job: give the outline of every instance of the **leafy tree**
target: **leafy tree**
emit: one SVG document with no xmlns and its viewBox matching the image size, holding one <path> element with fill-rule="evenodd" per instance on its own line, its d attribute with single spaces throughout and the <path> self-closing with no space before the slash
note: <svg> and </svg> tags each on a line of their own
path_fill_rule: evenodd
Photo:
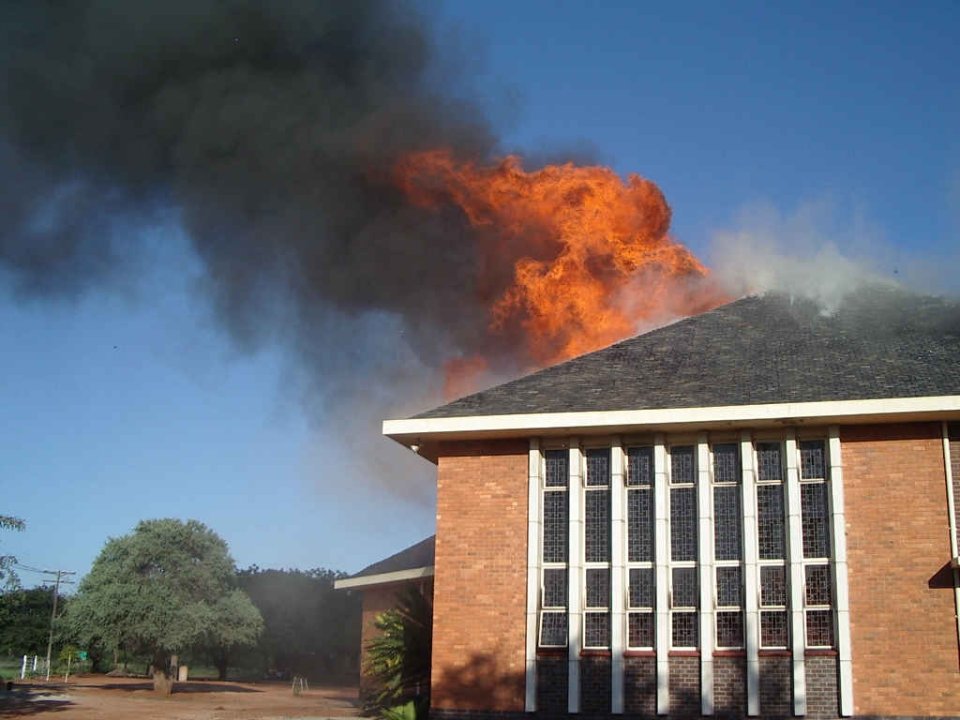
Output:
<svg viewBox="0 0 960 720">
<path fill-rule="evenodd" d="M 173 684 L 168 674 L 171 655 L 214 643 L 228 646 L 252 640 L 261 631 L 262 619 L 243 594 L 236 591 L 235 567 L 226 544 L 218 535 L 200 522 L 162 519 L 140 522 L 131 534 L 108 540 L 69 606 L 65 618 L 68 635 L 82 646 L 99 645 L 107 649 L 120 649 L 152 659 L 155 690 L 169 692 Z"/>
<path fill-rule="evenodd" d="M 374 622 L 380 634 L 368 643 L 365 672 L 377 689 L 374 695 L 367 699 L 368 710 L 379 710 L 383 716 L 394 720 L 411 716 L 426 717 L 429 706 L 429 693 L 432 641 L 432 626 L 433 612 L 431 599 L 416 588 L 410 587 L 398 595 L 396 607 L 380 614 Z"/>
<path fill-rule="evenodd" d="M 9 590 L 0 595 L 0 654 L 10 655 L 31 654 L 45 654 L 49 635 L 52 610 L 52 587 L 44 586 L 30 589 L 19 589 Z M 59 601 L 64 602 L 66 598 L 61 596 Z"/>
<path fill-rule="evenodd" d="M 3 582 L 12 589 L 19 587 L 19 582 L 16 574 L 11 568 L 12 564 L 17 561 L 15 557 L 7 555 L 0 555 L 0 582 Z M 16 517 L 4 515 L 0 515 L 0 529 L 9 529 L 21 531 L 25 528 L 25 522 L 21 519 Z"/>
<path fill-rule="evenodd" d="M 212 625 L 208 627 L 202 645 L 205 652 L 211 659 L 218 671 L 218 679 L 226 680 L 228 666 L 232 654 L 237 648 L 254 645 L 263 630 L 264 622 L 259 611 L 246 594 L 241 589 L 234 589 L 217 600 Z"/>
<path fill-rule="evenodd" d="M 345 577 L 344 573 L 324 569 L 300 570 L 264 570 L 254 566 L 238 574 L 239 583 L 263 615 L 265 629 L 255 650 L 246 652 L 246 661 L 259 667 L 260 672 L 271 671 L 286 676 L 297 674 L 313 678 L 324 676 L 354 677 L 358 668 L 359 654 L 360 600 L 357 595 L 335 590 L 332 585 L 336 579 Z"/>
</svg>

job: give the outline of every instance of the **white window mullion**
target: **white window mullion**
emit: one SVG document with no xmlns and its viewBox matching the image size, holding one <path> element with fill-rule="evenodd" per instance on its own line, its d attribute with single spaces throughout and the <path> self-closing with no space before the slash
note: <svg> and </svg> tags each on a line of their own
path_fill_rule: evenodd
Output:
<svg viewBox="0 0 960 720">
<path fill-rule="evenodd" d="M 759 608 L 759 597 L 760 589 L 758 569 L 756 496 L 753 447 L 750 433 L 745 431 L 741 434 L 740 451 L 742 476 L 743 542 L 745 605 L 745 645 L 747 660 L 747 714 L 751 716 L 759 715 L 759 643 L 760 639 Z"/>
<path fill-rule="evenodd" d="M 840 716 L 853 716 L 853 702 L 852 665 L 848 573 L 845 532 L 845 518 L 841 448 L 838 426 L 830 426 L 829 431 L 829 481 L 831 496 L 831 510 L 830 525 L 832 534 L 833 562 L 834 573 L 833 584 L 836 589 L 834 618 L 836 631 L 835 641 L 838 653 L 839 675 Z"/>
<path fill-rule="evenodd" d="M 623 449 L 619 439 L 615 439 L 611 448 L 611 470 L 610 486 L 611 514 L 611 564 L 610 571 L 611 603 L 610 614 L 611 682 L 611 714 L 622 714 L 624 710 L 624 651 L 626 647 L 625 632 L 626 623 L 625 616 L 626 594 L 625 569 L 626 528 L 625 515 L 624 456 Z"/>
<path fill-rule="evenodd" d="M 579 713 L 580 701 L 580 650 L 582 646 L 582 632 L 583 614 L 581 586 L 583 581 L 582 560 L 583 535 L 582 500 L 583 495 L 582 468 L 582 455 L 577 439 L 570 438 L 569 465 L 570 478 L 568 503 L 569 501 L 568 618 L 568 713 Z"/>
<path fill-rule="evenodd" d="M 528 554 L 527 577 L 527 606 L 525 662 L 525 712 L 532 712 L 536 710 L 536 676 L 537 662 L 539 594 L 540 590 L 541 556 L 540 540 L 542 531 L 540 517 L 541 481 L 541 454 L 538 439 L 531 439 L 529 449 L 528 472 Z"/>
<path fill-rule="evenodd" d="M 711 516 L 712 500 L 711 496 L 710 463 L 708 440 L 706 433 L 701 433 L 698 438 L 697 449 L 697 476 L 698 542 L 700 597 L 699 627 L 701 687 L 701 715 L 712 715 L 714 711 L 713 674 L 713 657 L 715 625 L 715 608 L 713 530 Z"/>
<path fill-rule="evenodd" d="M 656 710 L 658 715 L 667 715 L 670 710 L 669 687 L 669 649 L 671 645 L 671 622 L 668 599 L 669 566 L 668 562 L 669 542 L 668 506 L 667 502 L 668 484 L 665 443 L 662 434 L 655 437 L 654 458 L 655 547 L 654 556 L 656 567 L 656 673 L 657 693 Z"/>
<path fill-rule="evenodd" d="M 790 623 L 793 675 L 793 711 L 795 715 L 806 715 L 806 709 L 804 583 L 800 489 L 797 444 L 794 430 L 786 430 L 785 448 L 787 485 L 788 553 L 788 564 L 790 576 Z"/>
</svg>

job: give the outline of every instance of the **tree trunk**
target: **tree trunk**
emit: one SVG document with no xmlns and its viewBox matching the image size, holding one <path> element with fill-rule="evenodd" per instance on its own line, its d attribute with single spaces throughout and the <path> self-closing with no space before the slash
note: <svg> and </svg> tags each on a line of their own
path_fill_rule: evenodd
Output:
<svg viewBox="0 0 960 720">
<path fill-rule="evenodd" d="M 170 666 L 170 659 L 169 655 L 159 652 L 154 655 L 152 667 L 154 692 L 161 695 L 169 696 L 172 692 L 175 678 L 171 677 L 169 672 Z"/>
<path fill-rule="evenodd" d="M 153 677 L 153 688 L 155 693 L 162 695 L 169 696 L 173 690 L 174 680 L 168 674 L 168 673 L 161 670 L 154 670 Z"/>
<path fill-rule="evenodd" d="M 224 681 L 227 679 L 228 661 L 228 655 L 224 652 L 222 653 L 218 653 L 215 659 L 214 663 L 218 673 L 218 681 Z"/>
</svg>

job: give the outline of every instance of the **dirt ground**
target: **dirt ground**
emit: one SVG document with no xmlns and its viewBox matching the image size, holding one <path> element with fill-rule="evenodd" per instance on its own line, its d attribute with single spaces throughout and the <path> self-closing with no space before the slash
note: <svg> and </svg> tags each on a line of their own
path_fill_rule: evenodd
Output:
<svg viewBox="0 0 960 720">
<path fill-rule="evenodd" d="M 10 692 L 0 691 L 0 718 L 47 717 L 56 720 L 312 720 L 320 718 L 356 717 L 359 713 L 356 687 L 311 687 L 299 695 L 294 695 L 289 683 L 247 683 L 204 681 L 178 682 L 171 697 L 158 697 L 152 690 L 152 682 L 143 679 L 96 676 L 80 676 L 63 683 L 16 684 Z"/>
</svg>

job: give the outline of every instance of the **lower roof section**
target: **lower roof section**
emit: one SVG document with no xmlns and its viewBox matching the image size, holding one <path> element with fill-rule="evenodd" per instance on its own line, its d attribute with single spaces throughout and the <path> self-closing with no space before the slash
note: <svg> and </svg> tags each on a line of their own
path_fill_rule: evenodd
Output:
<svg viewBox="0 0 960 720">
<path fill-rule="evenodd" d="M 410 581 L 434 576 L 434 566 L 430 566 L 380 574 L 348 577 L 336 580 L 334 584 L 335 589 L 368 588 L 372 586 L 377 586 Z"/>
<path fill-rule="evenodd" d="M 519 414 L 451 417 L 414 418 L 383 421 L 383 434 L 412 449 L 427 459 L 436 462 L 438 442 L 528 436 L 617 434 L 631 432 L 679 432 L 695 429 L 727 429 L 834 424 L 909 422 L 960 419 L 960 395 L 852 400 L 683 408 Z"/>
<path fill-rule="evenodd" d="M 401 582 L 405 582 L 434 576 L 435 536 L 431 536 L 384 559 L 370 565 L 352 576 L 336 580 L 334 584 L 335 589 L 366 588 L 373 586 Z"/>
</svg>

